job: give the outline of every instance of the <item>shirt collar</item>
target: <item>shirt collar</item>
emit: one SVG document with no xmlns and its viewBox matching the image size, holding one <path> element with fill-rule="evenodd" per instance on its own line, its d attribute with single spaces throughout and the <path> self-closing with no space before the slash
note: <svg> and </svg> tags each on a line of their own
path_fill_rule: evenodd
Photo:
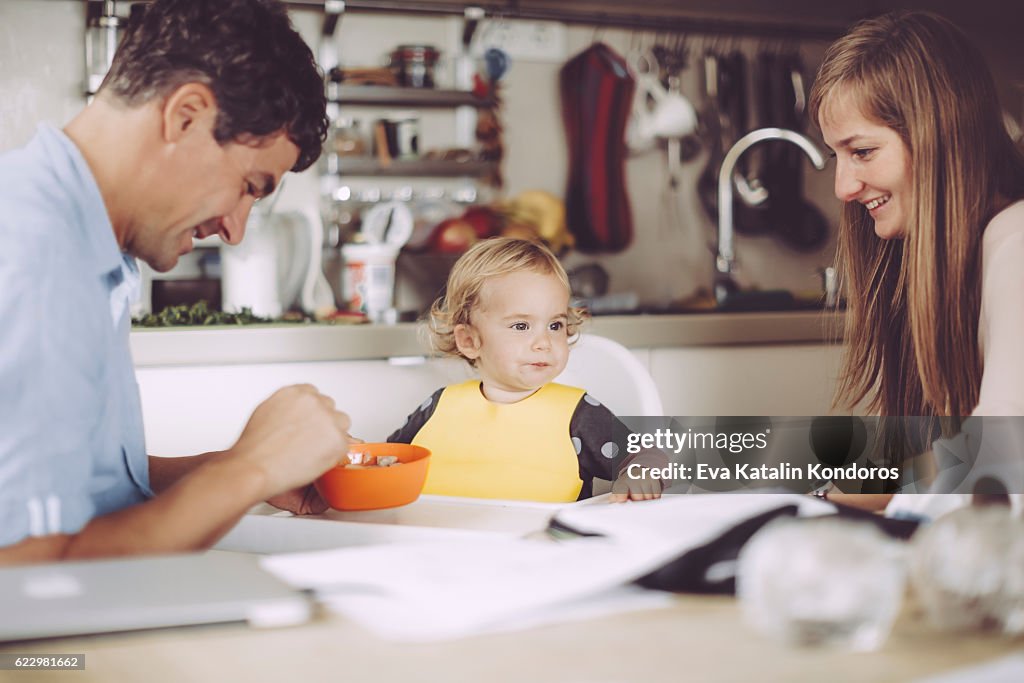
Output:
<svg viewBox="0 0 1024 683">
<path fill-rule="evenodd" d="M 123 254 L 116 240 L 106 207 L 92 171 L 76 145 L 63 131 L 47 123 L 39 124 L 38 135 L 48 153 L 56 159 L 64 159 L 66 163 L 54 164 L 59 182 L 82 189 L 75 196 L 85 238 L 92 254 L 83 255 L 93 263 L 98 274 L 105 275 L 120 270 L 126 258 L 135 261 Z"/>
</svg>

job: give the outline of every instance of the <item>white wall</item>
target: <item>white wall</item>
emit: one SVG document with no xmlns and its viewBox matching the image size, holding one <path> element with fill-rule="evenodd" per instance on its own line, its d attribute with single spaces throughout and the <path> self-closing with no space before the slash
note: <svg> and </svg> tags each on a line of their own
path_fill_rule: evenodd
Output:
<svg viewBox="0 0 1024 683">
<path fill-rule="evenodd" d="M 46 121 L 58 126 L 66 123 L 85 103 L 81 95 L 84 77 L 84 29 L 85 3 L 74 0 L 1 0 L 0 5 L 0 151 L 23 145 L 32 135 L 38 122 Z"/>
<path fill-rule="evenodd" d="M 702 416 L 808 416 L 829 414 L 843 347 L 836 345 L 794 344 L 790 345 L 666 348 L 651 350 L 650 371 L 657 383 L 667 415 Z"/>
</svg>

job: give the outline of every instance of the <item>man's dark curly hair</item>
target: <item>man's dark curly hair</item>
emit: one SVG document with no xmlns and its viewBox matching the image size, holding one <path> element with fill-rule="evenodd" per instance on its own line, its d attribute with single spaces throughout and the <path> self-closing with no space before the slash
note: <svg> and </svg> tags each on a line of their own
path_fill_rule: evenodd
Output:
<svg viewBox="0 0 1024 683">
<path fill-rule="evenodd" d="M 320 155 L 328 126 L 323 81 L 310 49 L 292 26 L 284 7 L 278 0 L 158 0 L 135 9 L 100 93 L 111 95 L 130 106 L 137 106 L 157 98 L 166 98 L 184 83 L 201 82 L 213 91 L 219 110 L 213 135 L 219 144 L 256 140 L 283 131 L 301 152 L 292 170 L 301 171 L 313 164 Z"/>
</svg>

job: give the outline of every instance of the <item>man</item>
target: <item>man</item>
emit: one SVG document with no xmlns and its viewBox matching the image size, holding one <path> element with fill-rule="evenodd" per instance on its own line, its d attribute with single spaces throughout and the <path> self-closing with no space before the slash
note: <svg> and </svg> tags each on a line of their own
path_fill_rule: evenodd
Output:
<svg viewBox="0 0 1024 683">
<path fill-rule="evenodd" d="M 241 241 L 252 203 L 272 193 L 286 171 L 307 169 L 319 156 L 327 125 L 322 81 L 310 51 L 292 27 L 278 0 L 156 0 L 131 22 L 109 74 L 95 100 L 62 130 L 43 125 L 28 146 L 0 157 L 0 523 L 0 563 L 201 549 L 215 543 L 253 504 L 266 500 L 297 512 L 321 511 L 325 506 L 307 485 L 347 452 L 349 419 L 310 385 L 279 390 L 256 409 L 236 444 L 227 451 L 182 458 L 151 458 L 145 453 L 138 392 L 128 344 L 130 298 L 139 281 L 135 257 L 164 272 L 191 249 L 193 238 L 217 234 L 230 245 Z M 218 410 L 215 405 L 182 405 L 184 428 L 190 411 Z"/>
</svg>

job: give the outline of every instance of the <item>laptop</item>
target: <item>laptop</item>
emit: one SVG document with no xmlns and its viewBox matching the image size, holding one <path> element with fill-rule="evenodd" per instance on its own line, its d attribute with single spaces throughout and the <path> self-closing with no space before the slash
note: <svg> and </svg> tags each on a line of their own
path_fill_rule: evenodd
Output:
<svg viewBox="0 0 1024 683">
<path fill-rule="evenodd" d="M 289 626 L 310 620 L 313 608 L 308 598 L 260 568 L 257 556 L 217 551 L 202 553 L 60 563 L 0 568 L 0 642 L 214 623 L 244 622 L 257 627 Z"/>
</svg>

